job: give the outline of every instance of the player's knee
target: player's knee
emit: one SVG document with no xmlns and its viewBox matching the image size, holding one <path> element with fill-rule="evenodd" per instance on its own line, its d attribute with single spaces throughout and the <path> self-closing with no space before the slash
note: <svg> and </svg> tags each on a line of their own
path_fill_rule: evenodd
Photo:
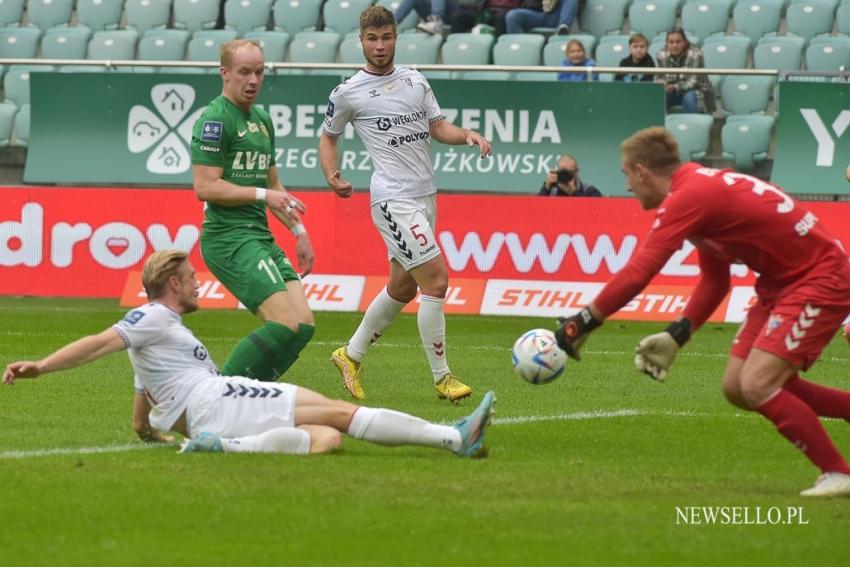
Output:
<svg viewBox="0 0 850 567">
<path fill-rule="evenodd" d="M 448 274 L 440 274 L 424 285 L 420 285 L 421 294 L 439 298 L 444 298 L 446 295 L 448 287 Z"/>
<path fill-rule="evenodd" d="M 340 432 L 331 428 L 322 428 L 317 431 L 311 431 L 311 439 L 310 454 L 317 454 L 328 453 L 340 449 L 342 445 L 342 436 Z"/>
<path fill-rule="evenodd" d="M 737 407 L 748 410 L 750 409 L 743 397 L 741 393 L 740 385 L 738 384 L 737 380 L 727 380 L 729 379 L 723 381 L 723 393 L 728 402 Z"/>
<path fill-rule="evenodd" d="M 388 285 L 387 292 L 393 300 L 403 303 L 408 303 L 416 297 L 417 290 L 416 281 L 412 281 L 409 283 L 397 283 L 392 285 Z"/>
<path fill-rule="evenodd" d="M 748 409 L 754 410 L 766 400 L 773 392 L 776 388 L 771 388 L 769 383 L 763 380 L 759 380 L 758 377 L 750 375 L 741 377 L 740 388 L 741 397 Z"/>
</svg>

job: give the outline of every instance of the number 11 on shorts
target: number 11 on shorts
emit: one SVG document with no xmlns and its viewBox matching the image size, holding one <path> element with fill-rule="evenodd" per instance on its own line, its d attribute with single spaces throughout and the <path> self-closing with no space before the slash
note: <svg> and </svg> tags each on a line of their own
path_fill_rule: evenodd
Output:
<svg viewBox="0 0 850 567">
<path fill-rule="evenodd" d="M 258 270 L 265 271 L 269 277 L 272 283 L 283 282 L 283 278 L 277 266 L 269 259 L 261 259 L 257 266 Z"/>
</svg>

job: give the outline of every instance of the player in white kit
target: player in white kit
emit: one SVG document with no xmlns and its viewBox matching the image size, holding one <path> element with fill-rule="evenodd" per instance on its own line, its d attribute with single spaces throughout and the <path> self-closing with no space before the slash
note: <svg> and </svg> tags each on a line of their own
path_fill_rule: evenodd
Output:
<svg viewBox="0 0 850 567">
<path fill-rule="evenodd" d="M 332 353 L 331 359 L 343 376 L 344 386 L 355 399 L 364 399 L 361 362 L 366 352 L 393 322 L 403 307 L 421 293 L 417 320 L 420 334 L 431 368 L 438 397 L 456 402 L 471 395 L 472 390 L 451 374 L 446 357 L 444 304 L 448 283 L 448 270 L 435 236 L 436 190 L 430 152 L 430 138 L 446 144 L 479 146 L 482 158 L 491 154 L 491 144 L 478 133 L 454 126 L 445 119 L 428 82 L 419 71 L 395 65 L 396 24 L 392 12 L 381 6 L 373 6 L 362 12 L 360 20 L 360 35 L 367 66 L 335 89 L 330 95 L 319 148 L 320 162 L 329 185 L 341 198 L 350 197 L 353 189 L 338 169 L 338 139 L 349 121 L 362 140 L 374 164 L 370 186 L 372 219 L 388 249 L 390 264 L 389 282 L 369 306 L 358 328 L 347 344 Z"/>
<path fill-rule="evenodd" d="M 474 412 L 453 426 L 437 425 L 407 414 L 386 409 L 360 407 L 347 402 L 329 399 L 315 392 L 291 384 L 264 382 L 243 377 L 221 376 L 204 346 L 182 322 L 181 315 L 197 310 L 199 285 L 185 252 L 172 250 L 153 253 L 145 263 L 142 278 L 150 303 L 129 312 L 121 321 L 100 333 L 82 338 L 62 348 L 38 362 L 20 361 L 9 364 L 2 375 L 4 383 L 11 385 L 19 378 L 33 378 L 47 373 L 79 366 L 119 350 L 127 349 L 135 374 L 137 392 L 141 391 L 150 404 L 149 424 L 161 432 L 176 431 L 187 437 L 181 452 L 206 451 L 288 453 L 303 454 L 329 452 L 341 446 L 341 433 L 379 444 L 392 446 L 407 444 L 444 448 L 466 457 L 485 456 L 484 435 L 496 397 L 489 391 Z"/>
</svg>

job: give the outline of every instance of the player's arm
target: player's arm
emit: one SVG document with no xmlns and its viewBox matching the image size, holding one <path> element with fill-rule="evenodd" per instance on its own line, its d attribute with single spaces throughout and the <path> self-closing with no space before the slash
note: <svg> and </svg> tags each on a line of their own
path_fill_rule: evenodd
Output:
<svg viewBox="0 0 850 567">
<path fill-rule="evenodd" d="M 200 201 L 209 202 L 222 206 L 244 206 L 256 201 L 263 201 L 270 209 L 280 211 L 287 215 L 296 210 L 303 210 L 303 204 L 284 190 L 269 190 L 265 188 L 241 186 L 234 184 L 223 179 L 223 168 L 216 166 L 197 164 L 193 164 L 192 168 L 194 189 L 197 197 Z"/>
<path fill-rule="evenodd" d="M 452 145 L 460 145 L 465 144 L 471 147 L 475 145 L 479 146 L 480 151 L 482 156 L 490 156 L 492 150 L 490 142 L 480 134 L 471 130 L 458 127 L 443 119 L 430 121 L 430 134 L 433 139 L 441 143 Z"/>
<path fill-rule="evenodd" d="M 297 211 L 293 210 L 288 215 L 274 209 L 269 209 L 273 215 L 285 226 L 291 231 L 296 240 L 296 248 L 297 264 L 302 278 L 309 274 L 312 270 L 315 257 L 315 253 L 310 239 L 306 229 Z M 276 168 L 273 167 L 269 169 L 269 187 L 278 187 L 283 190 L 278 177 Z"/>
<path fill-rule="evenodd" d="M 353 193 L 353 187 L 351 183 L 341 177 L 341 173 L 338 168 L 339 153 L 338 146 L 338 137 L 327 132 L 323 132 L 319 142 L 319 155 L 321 167 L 329 187 L 340 197 L 345 198 L 350 197 Z"/>
<path fill-rule="evenodd" d="M 170 435 L 166 435 L 151 426 L 149 419 L 149 415 L 151 408 L 150 404 L 144 393 L 139 391 L 135 392 L 133 407 L 133 429 L 141 440 L 147 443 L 153 443 L 157 442 L 166 443 L 174 442 L 174 437 Z"/>
<path fill-rule="evenodd" d="M 3 383 L 11 385 L 19 378 L 35 378 L 43 374 L 78 367 L 103 357 L 116 351 L 125 349 L 126 345 L 123 339 L 112 327 L 98 334 L 86 336 L 63 347 L 39 361 L 19 361 L 9 364 L 6 368 L 3 375 Z"/>
</svg>

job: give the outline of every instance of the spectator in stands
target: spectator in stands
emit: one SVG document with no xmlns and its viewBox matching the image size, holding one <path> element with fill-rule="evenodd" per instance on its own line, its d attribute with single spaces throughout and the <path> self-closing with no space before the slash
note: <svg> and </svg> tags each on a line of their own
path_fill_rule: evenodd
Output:
<svg viewBox="0 0 850 567">
<path fill-rule="evenodd" d="M 475 31 L 473 27 L 482 30 L 487 29 L 497 36 L 506 32 L 506 16 L 509 11 L 520 7 L 522 0 L 477 0 L 472 3 L 466 4 L 461 3 L 451 16 L 451 33 L 461 33 Z"/>
<path fill-rule="evenodd" d="M 659 82 L 665 83 L 666 103 L 668 111 L 671 107 L 681 105 L 683 112 L 688 113 L 699 113 L 701 102 L 706 110 L 713 111 L 714 96 L 707 75 L 679 74 L 674 73 L 659 76 Z M 656 56 L 658 67 L 683 68 L 704 68 L 703 55 L 699 48 L 689 43 L 682 28 L 675 28 L 667 33 L 665 46 Z"/>
<path fill-rule="evenodd" d="M 619 67 L 638 67 L 655 68 L 655 64 L 651 56 L 648 55 L 649 40 L 642 33 L 636 33 L 630 36 L 629 44 L 630 55 L 620 61 Z M 630 74 L 622 73 L 615 76 L 616 81 L 634 82 L 643 81 L 653 81 L 655 77 L 651 74 L 642 74 L 632 73 Z"/>
<path fill-rule="evenodd" d="M 581 181 L 579 175 L 579 168 L 576 159 L 571 155 L 565 154 L 558 160 L 558 168 L 555 170 L 550 170 L 538 194 L 541 196 L 560 196 L 602 197 L 601 192 L 595 187 Z"/>
<path fill-rule="evenodd" d="M 587 56 L 583 43 L 577 39 L 573 39 L 566 44 L 564 50 L 566 57 L 562 62 L 562 66 L 569 67 L 596 67 L 595 63 L 591 58 Z M 585 71 L 571 71 L 558 73 L 558 80 L 563 81 L 578 82 L 587 81 L 589 74 Z M 600 78 L 597 73 L 592 73 L 592 80 L 596 81 Z"/>
<path fill-rule="evenodd" d="M 578 0 L 523 0 L 523 7 L 512 10 L 507 14 L 506 21 L 507 33 L 529 33 L 533 28 L 540 27 L 557 28 L 557 35 L 567 35 L 571 25 L 575 19 L 578 11 Z"/>
<path fill-rule="evenodd" d="M 458 0 L 402 0 L 397 9 L 394 15 L 397 22 L 401 22 L 414 8 L 423 21 L 417 25 L 417 29 L 431 34 L 442 34 L 443 22 L 449 18 L 458 7 Z"/>
</svg>

